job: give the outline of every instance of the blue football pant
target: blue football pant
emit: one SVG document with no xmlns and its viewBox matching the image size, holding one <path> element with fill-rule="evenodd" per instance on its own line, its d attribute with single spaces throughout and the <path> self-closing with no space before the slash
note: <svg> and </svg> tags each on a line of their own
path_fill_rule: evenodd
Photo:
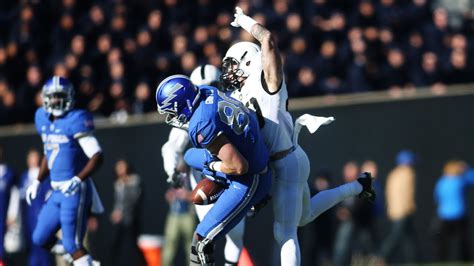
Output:
<svg viewBox="0 0 474 266">
<path fill-rule="evenodd" d="M 52 194 L 43 207 L 39 215 L 37 224 L 33 234 L 33 243 L 39 246 L 45 246 L 50 245 L 55 238 L 56 233 L 60 228 L 62 231 L 62 242 L 67 253 L 72 254 L 83 247 L 82 243 L 86 230 L 88 217 L 92 201 L 91 184 L 89 180 L 82 183 L 77 192 L 71 196 L 66 196 L 59 190 L 54 190 Z"/>
<path fill-rule="evenodd" d="M 196 233 L 203 237 L 205 242 L 212 241 L 224 235 L 228 232 L 244 218 L 251 207 L 262 200 L 269 192 L 271 188 L 271 172 L 267 170 L 267 173 L 259 175 L 249 175 L 237 177 L 234 179 L 230 180 L 230 185 L 222 194 L 217 201 L 197 227 Z"/>
</svg>

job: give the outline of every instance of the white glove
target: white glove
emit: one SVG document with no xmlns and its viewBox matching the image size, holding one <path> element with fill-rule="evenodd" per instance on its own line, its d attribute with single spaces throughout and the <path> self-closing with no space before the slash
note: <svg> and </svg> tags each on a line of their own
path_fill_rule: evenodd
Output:
<svg viewBox="0 0 474 266">
<path fill-rule="evenodd" d="M 34 179 L 31 185 L 29 185 L 26 191 L 26 201 L 28 205 L 31 205 L 31 202 L 36 198 L 39 188 L 41 181 Z"/>
<path fill-rule="evenodd" d="M 240 17 L 242 16 L 246 16 L 243 12 L 241 8 L 237 6 L 236 8 L 235 6 L 234 20 L 235 21 L 231 22 L 231 26 L 236 27 L 240 27 L 239 20 Z"/>
<path fill-rule="evenodd" d="M 66 196 L 70 196 L 74 195 L 77 191 L 82 181 L 79 177 L 75 176 L 74 177 L 67 181 L 61 189 L 61 192 Z"/>
<path fill-rule="evenodd" d="M 235 9 L 234 17 L 234 21 L 232 23 L 231 21 L 231 26 L 236 27 L 241 27 L 250 33 L 252 26 L 257 23 L 254 19 L 244 14 L 241 8 L 237 6 Z"/>
</svg>

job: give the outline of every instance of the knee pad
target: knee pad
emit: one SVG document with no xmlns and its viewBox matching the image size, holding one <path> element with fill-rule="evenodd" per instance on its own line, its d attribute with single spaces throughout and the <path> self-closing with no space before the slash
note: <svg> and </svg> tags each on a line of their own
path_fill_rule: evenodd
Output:
<svg viewBox="0 0 474 266">
<path fill-rule="evenodd" d="M 213 266 L 215 262 L 214 257 L 214 245 L 212 241 L 208 239 L 204 239 L 200 236 L 196 234 L 193 238 L 191 249 L 190 264 L 192 266 L 198 265 Z"/>
<path fill-rule="evenodd" d="M 297 229 L 296 225 L 286 225 L 276 222 L 274 224 L 274 237 L 278 244 L 280 244 L 288 240 L 289 239 L 297 239 Z"/>
</svg>

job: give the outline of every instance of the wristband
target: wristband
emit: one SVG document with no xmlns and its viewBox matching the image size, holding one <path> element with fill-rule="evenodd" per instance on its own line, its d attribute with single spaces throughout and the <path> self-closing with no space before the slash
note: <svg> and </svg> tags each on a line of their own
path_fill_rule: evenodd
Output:
<svg viewBox="0 0 474 266">
<path fill-rule="evenodd" d="M 221 170 L 222 162 L 220 161 L 214 161 L 210 163 L 209 166 L 210 169 L 217 172 L 222 172 Z"/>
<path fill-rule="evenodd" d="M 257 22 L 252 18 L 246 15 L 242 15 L 238 17 L 238 21 L 239 25 L 249 33 L 251 34 L 251 29 L 253 25 L 257 24 Z"/>
</svg>

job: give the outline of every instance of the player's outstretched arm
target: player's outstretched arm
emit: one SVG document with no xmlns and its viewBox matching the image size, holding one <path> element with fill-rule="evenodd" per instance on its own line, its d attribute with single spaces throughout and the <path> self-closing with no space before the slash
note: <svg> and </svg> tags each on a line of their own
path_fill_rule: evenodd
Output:
<svg viewBox="0 0 474 266">
<path fill-rule="evenodd" d="M 262 59 L 261 57 L 265 81 L 269 92 L 271 93 L 275 93 L 279 91 L 283 77 L 282 61 L 276 41 L 272 33 L 262 25 L 257 23 L 255 20 L 243 13 L 242 9 L 236 7 L 234 16 L 235 20 L 230 24 L 235 27 L 241 27 L 251 34 L 255 38 L 260 42 L 262 50 Z"/>
<path fill-rule="evenodd" d="M 221 134 L 217 137 L 206 147 L 211 153 L 216 155 L 222 161 L 213 162 L 209 166 L 212 170 L 226 174 L 231 175 L 242 175 L 248 173 L 248 162 L 229 140 L 226 136 Z"/>
<path fill-rule="evenodd" d="M 42 182 L 49 174 L 48 164 L 47 159 L 45 155 L 43 155 L 42 159 L 41 159 L 39 171 L 37 179 L 40 182 Z"/>
</svg>

